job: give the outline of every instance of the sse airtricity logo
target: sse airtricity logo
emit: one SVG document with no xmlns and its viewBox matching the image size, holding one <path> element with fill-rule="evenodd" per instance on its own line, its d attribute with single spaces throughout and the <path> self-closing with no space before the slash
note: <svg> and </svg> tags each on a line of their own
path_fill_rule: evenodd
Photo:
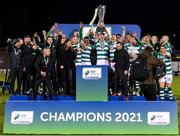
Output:
<svg viewBox="0 0 180 136">
<path fill-rule="evenodd" d="M 157 118 L 156 117 L 155 114 L 154 116 L 153 114 L 150 118 L 151 122 L 152 121 Z"/>
<path fill-rule="evenodd" d="M 15 114 L 13 118 L 15 120 L 16 120 L 21 116 L 19 114 Z"/>
<path fill-rule="evenodd" d="M 86 77 L 89 73 L 89 70 L 85 71 L 85 75 Z"/>
<path fill-rule="evenodd" d="M 170 123 L 170 112 L 148 112 L 147 115 L 147 123 L 150 125 L 161 125 L 159 126 L 169 125 Z"/>
<path fill-rule="evenodd" d="M 82 78 L 86 80 L 96 80 L 101 79 L 102 75 L 102 69 L 100 68 L 83 68 L 82 71 Z"/>
<path fill-rule="evenodd" d="M 34 113 L 33 111 L 13 111 L 11 114 L 11 124 L 26 125 L 33 123 L 33 119 Z"/>
</svg>

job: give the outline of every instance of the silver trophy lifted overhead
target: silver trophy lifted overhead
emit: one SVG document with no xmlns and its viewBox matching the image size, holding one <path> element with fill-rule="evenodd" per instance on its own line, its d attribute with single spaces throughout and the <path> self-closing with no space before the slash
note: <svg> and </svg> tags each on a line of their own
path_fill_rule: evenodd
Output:
<svg viewBox="0 0 180 136">
<path fill-rule="evenodd" d="M 106 10 L 106 6 L 104 5 L 99 5 L 98 8 L 98 13 L 99 21 L 104 21 L 105 14 Z"/>
<path fill-rule="evenodd" d="M 106 6 L 104 5 L 99 5 L 95 10 L 95 12 L 93 18 L 89 24 L 91 27 L 92 27 L 97 16 L 98 14 L 99 20 L 100 21 L 104 21 L 105 14 L 106 10 Z"/>
</svg>

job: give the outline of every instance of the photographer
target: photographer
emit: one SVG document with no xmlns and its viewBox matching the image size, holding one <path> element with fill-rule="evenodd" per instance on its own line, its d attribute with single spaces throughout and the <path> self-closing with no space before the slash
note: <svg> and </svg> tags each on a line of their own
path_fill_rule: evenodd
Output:
<svg viewBox="0 0 180 136">
<path fill-rule="evenodd" d="M 156 100 L 156 93 L 155 84 L 155 80 L 153 76 L 153 67 L 157 65 L 162 66 L 166 65 L 159 59 L 153 56 L 153 48 L 149 46 L 147 46 L 143 52 L 143 53 L 139 55 L 143 58 L 147 58 L 147 69 L 148 77 L 143 81 L 141 81 L 141 90 L 144 94 L 146 100 L 148 101 L 152 101 Z"/>
</svg>

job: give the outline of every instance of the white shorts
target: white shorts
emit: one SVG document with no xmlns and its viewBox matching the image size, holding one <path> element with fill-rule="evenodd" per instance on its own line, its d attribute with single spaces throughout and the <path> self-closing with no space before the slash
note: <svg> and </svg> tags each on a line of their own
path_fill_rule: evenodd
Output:
<svg viewBox="0 0 180 136">
<path fill-rule="evenodd" d="M 161 83 L 166 83 L 164 82 L 168 83 L 172 83 L 172 80 L 173 76 L 171 75 L 165 75 L 165 76 L 159 79 L 160 84 Z"/>
<path fill-rule="evenodd" d="M 74 66 L 81 65 L 83 64 L 78 62 L 74 64 L 76 65 Z"/>
<path fill-rule="evenodd" d="M 109 61 L 107 60 L 97 60 L 97 65 L 108 65 L 109 67 Z"/>
<path fill-rule="evenodd" d="M 91 65 L 91 62 L 83 62 L 80 64 L 85 65 Z"/>
</svg>

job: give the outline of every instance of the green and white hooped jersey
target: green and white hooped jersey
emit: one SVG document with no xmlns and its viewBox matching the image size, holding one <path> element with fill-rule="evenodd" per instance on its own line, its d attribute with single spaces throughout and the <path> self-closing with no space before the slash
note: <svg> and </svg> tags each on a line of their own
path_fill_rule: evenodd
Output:
<svg viewBox="0 0 180 136">
<path fill-rule="evenodd" d="M 170 43 L 167 43 L 164 45 L 166 49 L 166 53 L 167 52 L 171 54 L 172 51 Z"/>
<path fill-rule="evenodd" d="M 84 48 L 84 50 L 83 48 L 81 54 L 82 60 L 82 62 L 90 62 L 90 57 L 91 51 L 92 49 L 90 45 L 89 46 Z"/>
<path fill-rule="evenodd" d="M 102 42 L 98 41 L 96 44 L 97 58 L 97 60 L 108 60 L 108 57 L 109 47 L 108 43 L 104 41 Z"/>
<path fill-rule="evenodd" d="M 81 48 L 80 47 L 80 43 L 72 45 L 75 50 L 77 51 L 76 54 L 76 63 L 81 64 L 82 59 L 81 55 L 81 51 L 77 49 Z"/>
<path fill-rule="evenodd" d="M 158 54 L 157 57 L 163 61 L 165 63 L 166 67 L 166 75 L 172 75 L 173 74 L 172 71 L 172 63 L 171 58 L 167 58 L 164 56 L 160 54 Z M 168 51 L 167 54 L 169 54 Z"/>
<path fill-rule="evenodd" d="M 124 44 L 124 48 L 128 53 L 128 50 L 131 45 L 131 43 L 129 42 Z"/>
<path fill-rule="evenodd" d="M 113 42 L 109 43 L 109 50 L 110 56 L 110 60 L 111 62 L 114 58 L 114 53 L 116 50 L 116 42 Z"/>
<path fill-rule="evenodd" d="M 77 49 L 80 45 L 80 43 L 76 43 L 78 44 L 74 44 L 72 45 L 74 49 Z"/>
</svg>

